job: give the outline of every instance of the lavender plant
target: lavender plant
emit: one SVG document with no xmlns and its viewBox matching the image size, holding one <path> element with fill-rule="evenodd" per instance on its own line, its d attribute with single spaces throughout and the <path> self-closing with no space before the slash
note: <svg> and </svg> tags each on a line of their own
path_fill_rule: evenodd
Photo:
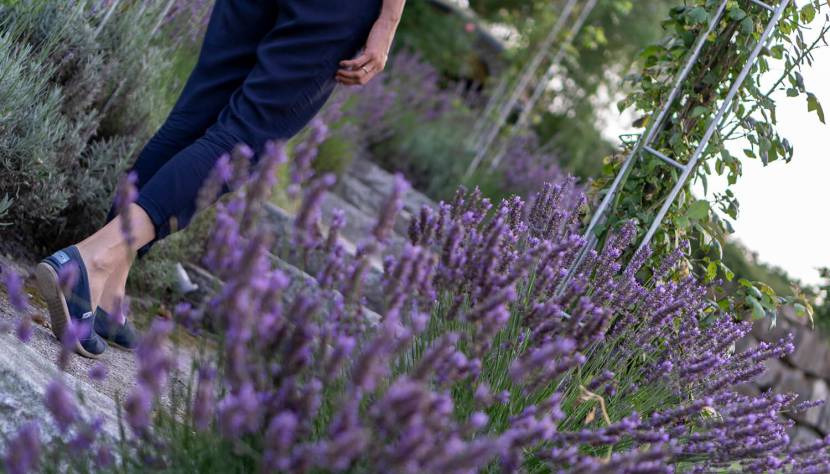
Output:
<svg viewBox="0 0 830 474">
<path fill-rule="evenodd" d="M 384 167 L 403 172 L 420 189 L 439 198 L 450 198 L 474 154 L 465 146 L 477 118 L 477 92 L 468 90 L 463 82 L 454 83 L 442 77 L 440 73 L 417 54 L 401 51 L 391 58 L 387 74 L 363 87 L 343 92 L 331 109 L 343 109 L 342 120 L 352 125 L 342 132 L 336 131 L 335 135 L 359 136 L 358 148 L 364 148 Z M 491 196 L 503 196 L 515 193 L 527 196 L 537 191 L 547 181 L 557 181 L 565 178 L 558 165 L 559 155 L 540 148 L 538 139 L 532 131 L 511 143 L 511 154 L 495 172 L 482 172 L 472 179 L 471 184 L 479 185 Z M 338 121 L 327 122 L 338 128 Z"/>
<path fill-rule="evenodd" d="M 650 252 L 635 255 L 635 263 L 624 272 L 620 259 L 636 236 L 636 224 L 628 221 L 600 253 L 591 253 L 569 285 L 557 291 L 581 241 L 578 228 L 585 199 L 571 180 L 546 186 L 529 201 L 515 197 L 494 205 L 477 191 L 462 191 L 436 211 L 425 208 L 411 223 L 409 246 L 397 251 L 386 246 L 406 183 L 400 176 L 374 227 L 351 256 L 336 237 L 343 215 L 337 215 L 326 236 L 317 230 L 321 194 L 335 183 L 332 175 L 313 176 L 307 184 L 293 235 L 276 236 L 256 223 L 260 205 L 275 184 L 273 172 L 286 158 L 279 145 L 270 146 L 248 184 L 244 167 L 222 159 L 204 193 L 229 180 L 236 192 L 220 205 L 203 264 L 224 282 L 211 299 L 200 306 L 180 306 L 175 313 L 191 329 L 198 320 L 213 320 L 220 336 L 217 350 L 205 352 L 193 368 L 195 381 L 179 405 L 158 403 L 172 366 L 168 345 L 172 323 L 155 322 L 137 353 L 139 376 L 124 406 L 130 433 L 120 440 L 94 439 L 95 421 L 82 421 L 59 384 L 51 386 L 46 402 L 55 418 L 80 445 L 101 452 L 103 470 L 113 449 L 120 454 L 117 471 L 129 472 L 152 468 L 207 472 L 581 472 L 692 472 L 739 471 L 829 472 L 828 439 L 797 447 L 789 442 L 787 414 L 814 405 L 797 402 L 794 395 L 744 395 L 739 386 L 764 371 L 763 361 L 793 351 L 791 337 L 736 353 L 733 346 L 751 327 L 707 308 L 704 285 L 672 271 L 681 253 L 671 254 L 644 284 L 634 276 Z M 277 267 L 268 252 L 274 238 L 288 239 L 306 252 L 322 254 L 327 264 L 313 283 L 295 280 Z M 39 447 L 27 425 L 3 452 L 10 472 L 31 472 L 37 465 Z M 374 258 L 383 260 L 385 301 L 378 321 L 359 305 L 365 274 Z M 73 465 L 53 450 L 48 459 Z M 58 445 L 68 454 L 73 443 Z"/>
<path fill-rule="evenodd" d="M 168 69 L 169 43 L 157 41 L 156 29 L 169 2 L 160 0 L 107 2 L 27 0 L 0 3 L 0 104 L 4 123 L 0 131 L 0 210 L 4 213 L 3 222 L 15 221 L 14 233 L 8 225 L 1 230 L 4 242 L 21 240 L 17 234 L 33 236 L 22 245 L 30 250 L 41 245 L 52 247 L 61 242 L 71 241 L 88 232 L 90 223 L 104 218 L 111 203 L 112 187 L 130 159 L 162 117 L 164 92 L 173 86 L 163 75 Z"/>
</svg>

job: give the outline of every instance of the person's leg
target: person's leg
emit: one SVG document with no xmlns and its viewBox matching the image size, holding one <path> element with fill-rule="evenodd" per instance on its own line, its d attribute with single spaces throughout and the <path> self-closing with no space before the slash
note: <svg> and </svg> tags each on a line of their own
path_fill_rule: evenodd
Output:
<svg viewBox="0 0 830 474">
<path fill-rule="evenodd" d="M 203 135 L 210 126 L 215 123 L 222 109 L 227 106 L 233 92 L 239 88 L 256 63 L 258 46 L 266 34 L 273 29 L 278 15 L 276 2 L 265 0 L 218 0 L 214 6 L 197 63 L 171 112 L 165 122 L 143 149 L 131 169 L 137 176 L 137 186 L 140 190 L 164 164 Z M 129 264 L 115 267 L 107 281 L 99 300 L 103 309 L 110 314 L 124 314 L 119 308 L 125 297 L 125 289 L 129 271 Z M 116 216 L 114 206 L 106 222 L 112 221 Z"/>
<path fill-rule="evenodd" d="M 152 222 L 146 212 L 136 204 L 131 204 L 125 213 L 117 216 L 96 233 L 76 245 L 88 273 L 90 289 L 91 307 L 93 312 L 101 300 L 108 281 L 111 277 L 120 275 L 124 268 L 128 269 L 138 249 L 155 239 L 155 229 Z M 129 219 L 129 224 L 131 243 L 123 234 L 123 219 Z"/>
<path fill-rule="evenodd" d="M 227 105 L 231 96 L 241 85 L 257 62 L 257 48 L 262 40 L 273 28 L 277 20 L 277 6 L 274 0 L 218 0 L 214 6 L 201 49 L 199 59 L 175 105 L 165 122 L 143 149 L 132 168 L 137 176 L 137 186 L 140 190 L 158 170 L 170 159 L 203 135 L 210 126 L 215 123 L 220 113 Z"/>
<path fill-rule="evenodd" d="M 168 161 L 139 192 L 138 204 L 146 211 L 154 223 L 157 241 L 171 232 L 171 220 L 179 230 L 188 224 L 196 209 L 196 196 L 220 155 L 231 152 L 235 144 L 246 143 L 256 152 L 261 151 L 268 140 L 288 139 L 300 131 L 322 107 L 336 86 L 335 75 L 340 61 L 353 56 L 364 43 L 372 24 L 379 14 L 380 0 L 353 0 L 347 4 L 338 0 L 275 0 L 281 10 L 276 25 L 263 39 L 257 51 L 257 63 L 240 88 L 232 95 L 229 103 L 203 137 Z"/>
<path fill-rule="evenodd" d="M 220 156 L 231 151 L 239 143 L 247 143 L 258 153 L 269 139 L 288 139 L 301 130 L 322 107 L 334 88 L 339 61 L 353 56 L 363 44 L 380 7 L 380 0 L 354 0 L 346 4 L 338 0 L 274 0 L 280 10 L 276 25 L 263 39 L 257 51 L 257 63 L 240 88 L 234 93 L 215 124 L 200 138 L 162 165 L 140 190 L 136 203 L 151 221 L 154 231 L 152 241 L 164 238 L 173 230 L 184 228 L 196 212 L 196 201 L 200 188 Z M 106 256 L 90 257 L 118 261 L 119 268 L 129 268 L 129 262 L 117 249 L 123 247 L 109 245 L 113 235 L 108 235 L 102 240 L 95 240 L 95 251 L 106 252 Z"/>
</svg>

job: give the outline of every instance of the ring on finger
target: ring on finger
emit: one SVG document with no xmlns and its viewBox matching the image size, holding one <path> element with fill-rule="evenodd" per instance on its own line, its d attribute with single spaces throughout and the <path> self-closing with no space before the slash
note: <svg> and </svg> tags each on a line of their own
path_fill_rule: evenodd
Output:
<svg viewBox="0 0 830 474">
<path fill-rule="evenodd" d="M 365 72 L 363 73 L 368 74 L 370 73 L 369 68 L 368 70 L 366 66 L 362 66 L 361 69 Z"/>
</svg>

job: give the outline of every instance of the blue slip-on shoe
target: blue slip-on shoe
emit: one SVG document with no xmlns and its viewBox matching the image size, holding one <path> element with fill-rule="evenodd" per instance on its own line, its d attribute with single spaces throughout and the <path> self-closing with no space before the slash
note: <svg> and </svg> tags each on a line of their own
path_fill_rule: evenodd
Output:
<svg viewBox="0 0 830 474">
<path fill-rule="evenodd" d="M 108 312 L 99 307 L 96 311 L 95 316 L 95 332 L 111 345 L 115 346 L 128 351 L 134 351 L 138 344 L 138 334 L 133 325 L 128 320 L 122 324 L 118 324 Z"/>
<path fill-rule="evenodd" d="M 88 274 L 82 259 L 76 247 L 72 246 L 55 253 L 45 259 L 37 266 L 36 273 L 37 282 L 49 310 L 53 332 L 59 340 L 63 341 L 67 328 L 71 322 L 75 325 L 77 340 L 75 349 L 78 354 L 90 358 L 98 358 L 105 350 L 107 345 L 94 330 L 94 325 L 95 316 L 91 309 Z M 68 269 L 71 265 L 75 265 L 78 273 L 77 278 L 72 287 L 65 292 L 61 289 L 60 275 Z"/>
</svg>

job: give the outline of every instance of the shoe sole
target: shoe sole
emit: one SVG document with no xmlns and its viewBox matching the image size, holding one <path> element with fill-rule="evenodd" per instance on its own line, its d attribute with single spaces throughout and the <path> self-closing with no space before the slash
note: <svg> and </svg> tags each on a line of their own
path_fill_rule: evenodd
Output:
<svg viewBox="0 0 830 474">
<path fill-rule="evenodd" d="M 116 343 L 106 339 L 104 339 L 107 343 L 109 346 L 114 347 L 120 350 L 128 352 L 135 352 L 136 348 L 129 348 Z"/>
<path fill-rule="evenodd" d="M 52 330 L 57 339 L 63 343 L 63 338 L 67 328 L 71 320 L 66 299 L 60 287 L 59 279 L 57 273 L 52 266 L 46 263 L 39 263 L 36 269 L 36 277 L 39 289 L 46 302 L 50 317 Z M 84 349 L 78 340 L 75 345 L 75 351 L 80 355 L 92 359 L 97 359 L 101 356 L 93 354 Z"/>
</svg>

